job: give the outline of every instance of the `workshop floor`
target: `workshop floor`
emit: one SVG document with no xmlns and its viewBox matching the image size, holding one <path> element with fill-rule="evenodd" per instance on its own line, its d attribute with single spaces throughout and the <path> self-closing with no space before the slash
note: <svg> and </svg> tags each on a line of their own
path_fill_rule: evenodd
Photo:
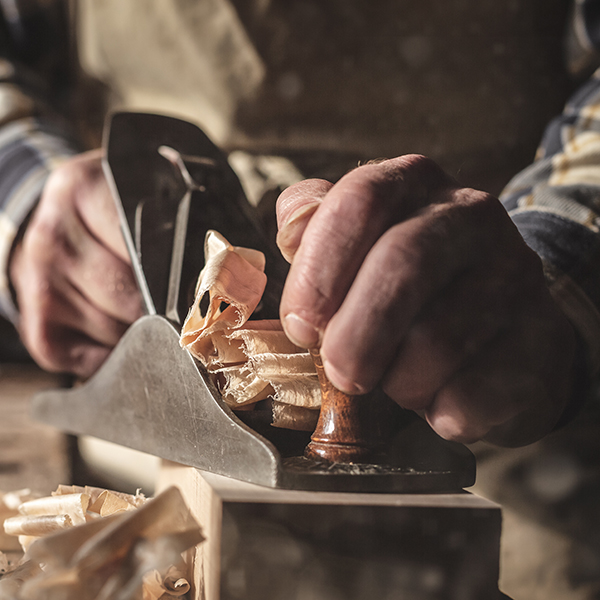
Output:
<svg viewBox="0 0 600 600">
<path fill-rule="evenodd" d="M 69 483 L 71 472 L 68 448 L 69 443 L 67 438 L 53 428 L 34 422 L 29 416 L 29 400 L 38 391 L 59 385 L 60 379 L 56 376 L 50 375 L 29 365 L 0 365 L 0 491 L 8 491 L 27 488 L 43 493 L 49 493 L 60 483 Z"/>
<path fill-rule="evenodd" d="M 68 484 L 93 485 L 130 493 L 134 493 L 138 487 L 148 496 L 152 495 L 159 462 L 157 458 L 91 438 L 82 438 L 78 441 L 72 436 L 66 436 L 54 428 L 34 421 L 29 415 L 29 404 L 32 397 L 43 390 L 60 386 L 65 383 L 60 377 L 46 373 L 29 364 L 0 365 L 0 471 L 0 491 L 11 491 L 24 488 L 43 494 L 49 493 L 61 483 Z"/>
</svg>

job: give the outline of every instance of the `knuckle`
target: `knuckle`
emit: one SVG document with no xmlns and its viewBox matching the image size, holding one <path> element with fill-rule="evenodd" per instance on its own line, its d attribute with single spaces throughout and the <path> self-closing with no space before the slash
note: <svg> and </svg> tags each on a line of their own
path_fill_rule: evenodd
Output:
<svg viewBox="0 0 600 600">
<path fill-rule="evenodd" d="M 433 177 L 435 182 L 439 179 L 446 181 L 452 180 L 445 172 L 435 161 L 424 155 L 418 154 L 406 154 L 390 159 L 371 161 L 362 166 L 357 168 L 356 171 L 364 170 L 368 169 L 374 173 L 383 173 L 389 175 L 393 180 L 411 178 L 417 180 L 429 180 Z"/>
<path fill-rule="evenodd" d="M 28 325 L 26 324 L 21 327 L 22 336 L 28 351 L 37 364 L 47 371 L 54 372 L 59 372 L 68 370 L 65 358 L 65 354 L 68 350 L 64 343 L 60 328 L 50 323 L 45 319 L 41 318 L 33 321 Z"/>
<path fill-rule="evenodd" d="M 43 368 L 49 371 L 56 372 L 65 371 L 66 362 L 65 357 L 68 347 L 66 329 L 55 321 L 57 302 L 61 301 L 50 285 L 47 279 L 38 273 L 30 278 L 25 288 L 18 295 L 20 314 L 19 330 L 23 341 L 31 357 Z"/>
<path fill-rule="evenodd" d="M 466 415 L 458 411 L 448 411 L 440 414 L 440 411 L 427 411 L 426 414 L 427 421 L 437 434 L 446 440 L 466 444 L 473 443 L 483 438 L 488 432 L 489 428 L 479 427 L 474 423 L 468 419 Z"/>
<path fill-rule="evenodd" d="M 430 283 L 429 273 L 436 268 L 440 245 L 437 241 L 438 234 L 431 230 L 425 230 L 417 231 L 408 229 L 399 225 L 388 230 L 378 241 L 378 257 L 380 277 L 378 297 L 396 298 L 391 308 L 401 306 L 411 314 L 415 310 L 426 293 Z"/>
<path fill-rule="evenodd" d="M 30 226 L 24 239 L 23 247 L 27 256 L 36 261 L 45 259 L 54 254 L 61 243 L 61 234 L 56 223 L 39 220 L 35 220 Z"/>
<path fill-rule="evenodd" d="M 49 279 L 43 269 L 39 269 L 37 265 L 28 266 L 21 272 L 17 278 L 13 278 L 18 303 L 20 311 L 20 326 L 30 332 L 34 332 L 38 326 L 38 322 L 43 322 L 53 313 L 55 293 L 52 289 Z"/>
<path fill-rule="evenodd" d="M 54 169 L 48 178 L 44 190 L 44 199 L 51 198 L 55 201 L 63 200 L 78 184 L 80 177 L 80 168 L 76 161 L 70 160 Z"/>
<path fill-rule="evenodd" d="M 497 198 L 486 192 L 470 188 L 455 188 L 450 192 L 449 197 L 450 204 L 455 207 L 464 209 L 463 213 L 465 217 L 472 220 L 473 226 L 490 223 L 496 224 L 507 220 L 508 216 L 502 204 Z"/>
<path fill-rule="evenodd" d="M 35 362 L 48 372 L 69 373 L 83 377 L 89 376 L 99 365 L 99 361 L 90 345 L 81 342 L 85 336 L 69 328 L 42 318 L 35 326 L 22 329 L 22 335 L 29 353 Z"/>
<path fill-rule="evenodd" d="M 78 193 L 86 189 L 92 189 L 97 182 L 104 180 L 100 156 L 92 156 L 88 154 L 77 155 L 54 169 L 48 178 L 42 195 L 41 204 L 58 207 L 62 207 L 76 203 L 78 199 L 85 198 L 85 194 Z"/>
<path fill-rule="evenodd" d="M 386 162 L 390 162 L 390 167 L 407 171 L 411 170 L 418 176 L 439 175 L 445 173 L 435 161 L 426 156 L 419 154 L 407 154 Z"/>
<path fill-rule="evenodd" d="M 433 160 L 426 156 L 418 154 L 408 154 L 388 161 L 384 165 L 392 177 L 397 181 L 402 181 L 411 195 L 420 198 L 419 204 L 427 204 L 434 200 L 437 193 L 441 190 L 449 188 L 454 190 L 459 184 Z"/>
<path fill-rule="evenodd" d="M 416 231 L 408 227 L 404 224 L 399 224 L 389 229 L 381 236 L 377 242 L 377 249 L 381 254 L 386 263 L 386 267 L 396 270 L 396 268 L 409 269 L 419 268 L 424 259 L 423 255 L 424 245 L 419 243 L 419 239 L 425 232 Z M 430 231 L 425 234 L 429 235 Z"/>
<path fill-rule="evenodd" d="M 52 263 L 59 267 L 58 259 L 65 260 L 77 254 L 76 246 L 69 236 L 67 229 L 66 217 L 63 221 L 52 211 L 47 211 L 43 214 L 35 215 L 26 232 L 23 242 L 23 248 L 30 260 L 37 264 Z"/>
<path fill-rule="evenodd" d="M 320 202 L 332 186 L 330 182 L 320 179 L 309 179 L 297 183 L 285 189 L 277 199 L 276 210 L 279 228 L 286 225 L 290 219 L 296 215 L 306 204 L 312 204 L 316 202 Z"/>
<path fill-rule="evenodd" d="M 497 198 L 487 192 L 478 189 L 462 187 L 452 190 L 452 197 L 459 202 L 463 203 L 484 209 L 493 210 L 500 209 L 504 210 L 501 204 Z"/>
<path fill-rule="evenodd" d="M 396 220 L 404 213 L 410 212 L 427 203 L 432 192 L 440 187 L 455 185 L 454 180 L 443 171 L 434 161 L 423 155 L 412 154 L 380 161 L 373 161 L 360 166 L 346 174 L 338 183 L 358 204 L 362 204 L 365 211 L 376 209 L 386 208 L 382 215 L 388 219 Z M 345 199 L 344 204 L 344 209 L 347 203 Z"/>
</svg>

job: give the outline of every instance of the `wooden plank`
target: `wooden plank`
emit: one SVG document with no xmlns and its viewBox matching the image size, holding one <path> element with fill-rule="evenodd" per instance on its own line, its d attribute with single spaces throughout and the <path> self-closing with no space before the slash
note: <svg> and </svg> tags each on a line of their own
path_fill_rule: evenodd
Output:
<svg viewBox="0 0 600 600">
<path fill-rule="evenodd" d="M 500 597 L 497 588 L 500 532 L 500 508 L 495 504 L 467 493 L 438 495 L 358 494 L 295 491 L 266 488 L 164 461 L 157 486 L 157 492 L 171 485 L 178 485 L 207 538 L 190 560 L 196 600 L 262 599 L 273 591 L 274 597 L 296 597 L 296 589 L 311 589 L 307 597 L 321 597 L 315 590 L 332 585 L 341 597 L 362 599 L 389 593 L 385 581 L 392 582 L 412 600 L 443 600 L 459 589 L 461 600 L 489 600 Z M 361 590 L 349 583 L 354 579 L 366 582 Z"/>
<path fill-rule="evenodd" d="M 187 562 L 191 572 L 188 574 L 192 583 L 192 593 L 194 598 L 205 600 L 218 600 L 219 592 L 222 508 L 222 502 L 214 488 L 209 485 L 197 469 L 168 461 L 163 461 L 156 487 L 157 494 L 168 487 L 174 485 L 180 489 L 196 520 L 201 524 L 205 541 L 189 553 Z"/>
</svg>

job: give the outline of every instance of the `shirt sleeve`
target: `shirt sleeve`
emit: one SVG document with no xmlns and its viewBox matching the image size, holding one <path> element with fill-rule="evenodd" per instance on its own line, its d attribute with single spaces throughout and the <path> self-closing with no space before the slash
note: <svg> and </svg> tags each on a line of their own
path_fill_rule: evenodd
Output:
<svg viewBox="0 0 600 600">
<path fill-rule="evenodd" d="M 69 85 L 69 66 L 68 19 L 64 0 L 33 0 L 27 3 L 0 3 L 0 316 L 15 322 L 18 315 L 12 299 L 8 274 L 8 262 L 16 238 L 39 198 L 47 178 L 53 169 L 76 152 L 77 147 L 69 133 L 71 125 L 61 117 L 57 102 Z"/>
<path fill-rule="evenodd" d="M 17 120 L 0 129 L 0 315 L 14 322 L 18 315 L 12 299 L 8 276 L 8 263 L 12 247 L 20 227 L 38 201 L 47 178 L 52 170 L 62 161 L 73 155 L 74 151 L 64 139 L 52 132 L 41 120 L 31 117 Z M 2 100 L 2 91 L 0 87 L 0 103 Z"/>
<path fill-rule="evenodd" d="M 537 252 L 542 259 L 551 294 L 578 331 L 587 348 L 591 375 L 598 375 L 600 371 L 600 70 L 568 101 L 562 114 L 549 124 L 534 163 L 514 178 L 504 190 L 501 200 L 529 246 Z"/>
</svg>

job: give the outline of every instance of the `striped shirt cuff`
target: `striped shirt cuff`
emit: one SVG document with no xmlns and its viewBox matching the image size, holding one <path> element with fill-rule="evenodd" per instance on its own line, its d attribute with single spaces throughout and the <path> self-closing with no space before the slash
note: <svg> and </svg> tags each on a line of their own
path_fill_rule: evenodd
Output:
<svg viewBox="0 0 600 600">
<path fill-rule="evenodd" d="M 12 298 L 8 274 L 8 263 L 12 247 L 20 227 L 38 201 L 48 176 L 54 168 L 75 154 L 76 150 L 62 137 L 38 119 L 30 117 L 14 121 L 0 129 L 0 314 L 15 323 L 19 314 Z"/>
</svg>

